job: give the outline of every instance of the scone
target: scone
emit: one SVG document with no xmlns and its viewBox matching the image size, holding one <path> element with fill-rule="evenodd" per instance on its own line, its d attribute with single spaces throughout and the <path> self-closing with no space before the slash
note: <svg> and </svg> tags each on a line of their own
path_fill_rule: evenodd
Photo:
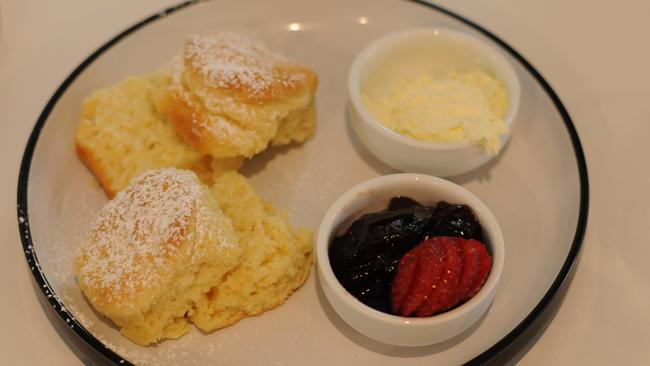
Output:
<svg viewBox="0 0 650 366">
<path fill-rule="evenodd" d="M 117 192 L 125 188 L 134 177 L 147 170 L 168 167 L 191 169 L 196 172 L 203 181 L 209 184 L 214 171 L 224 171 L 238 169 L 244 162 L 243 157 L 232 157 L 228 159 L 216 159 L 197 151 L 185 142 L 172 126 L 155 107 L 153 102 L 156 95 L 170 84 L 170 76 L 167 68 L 152 74 L 138 77 L 131 77 L 113 86 L 95 92 L 84 101 L 81 119 L 76 136 L 76 146 L 77 154 L 93 173 L 109 197 L 113 197 Z"/>
<path fill-rule="evenodd" d="M 160 100 L 158 107 L 173 124 L 186 141 L 199 151 L 217 158 L 226 158 L 238 156 L 250 157 L 272 145 L 280 145 L 308 140 L 314 133 L 316 124 L 314 96 L 317 85 L 317 75 L 310 69 L 272 53 L 263 45 L 234 32 L 190 36 L 187 40 L 181 57 L 176 64 L 172 83 Z"/>
<path fill-rule="evenodd" d="M 243 251 L 243 261 L 229 273 L 222 282 L 199 299 L 190 315 L 192 322 L 202 330 L 209 331 L 227 326 L 247 316 L 257 315 L 280 305 L 298 288 L 303 284 L 309 273 L 312 261 L 312 236 L 310 230 L 293 228 L 288 222 L 286 215 L 279 212 L 269 203 L 262 201 L 245 178 L 235 172 L 229 172 L 215 179 L 212 189 L 224 212 L 231 221 Z"/>
<path fill-rule="evenodd" d="M 205 297 L 207 292 L 221 281 L 224 275 L 240 263 L 242 252 L 230 221 L 224 214 L 213 194 L 191 171 L 170 168 L 146 172 L 138 177 L 103 208 L 90 230 L 85 242 L 75 257 L 74 270 L 83 293 L 96 310 L 108 317 L 119 327 L 122 334 L 137 344 L 147 345 L 166 338 L 178 338 L 189 330 L 187 315 L 192 309 L 195 302 Z"/>
</svg>

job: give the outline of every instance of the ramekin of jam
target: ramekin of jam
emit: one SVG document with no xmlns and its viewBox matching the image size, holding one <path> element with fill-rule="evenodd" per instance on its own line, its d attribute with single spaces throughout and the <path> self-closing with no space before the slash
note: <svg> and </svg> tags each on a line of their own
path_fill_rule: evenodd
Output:
<svg viewBox="0 0 650 366">
<path fill-rule="evenodd" d="M 354 187 L 340 197 L 325 214 L 317 235 L 316 254 L 320 282 L 327 299 L 341 318 L 359 332 L 380 342 L 401 346 L 423 346 L 441 342 L 460 334 L 477 321 L 486 310 L 493 299 L 502 269 L 505 254 L 503 236 L 494 215 L 476 196 L 458 185 L 443 179 L 419 174 L 394 174 L 371 179 Z"/>
</svg>

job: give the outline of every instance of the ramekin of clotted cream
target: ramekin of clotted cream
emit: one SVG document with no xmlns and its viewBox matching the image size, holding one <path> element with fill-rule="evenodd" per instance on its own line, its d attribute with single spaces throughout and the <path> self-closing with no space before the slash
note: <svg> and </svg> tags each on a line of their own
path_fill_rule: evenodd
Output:
<svg viewBox="0 0 650 366">
<path fill-rule="evenodd" d="M 414 77 L 406 78 L 392 87 L 381 85 L 370 97 L 368 93 L 362 93 L 362 99 L 367 109 L 383 125 L 396 132 L 419 140 L 437 142 L 460 142 L 478 145 L 486 152 L 497 154 L 501 146 L 500 136 L 509 132 L 503 120 L 508 104 L 507 92 L 501 81 L 479 68 L 468 72 L 450 72 L 445 76 L 437 78 L 428 73 L 422 73 Z"/>
<path fill-rule="evenodd" d="M 348 109 L 351 127 L 362 144 L 377 158 L 393 168 L 404 172 L 421 173 L 444 177 L 459 175 L 483 165 L 500 153 L 512 134 L 519 105 L 520 91 L 519 79 L 508 58 L 507 53 L 499 49 L 499 45 L 484 37 L 449 28 L 432 27 L 398 31 L 374 40 L 361 50 L 351 65 L 348 77 L 349 104 Z"/>
</svg>

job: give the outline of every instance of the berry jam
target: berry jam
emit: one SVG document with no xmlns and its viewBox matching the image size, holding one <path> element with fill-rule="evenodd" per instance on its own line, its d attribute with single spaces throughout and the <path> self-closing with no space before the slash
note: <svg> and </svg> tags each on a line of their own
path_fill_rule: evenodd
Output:
<svg viewBox="0 0 650 366">
<path fill-rule="evenodd" d="M 337 278 L 344 288 L 363 303 L 377 310 L 387 313 L 394 313 L 391 309 L 391 287 L 399 262 L 405 254 L 427 238 L 436 236 L 455 237 L 483 241 L 482 228 L 469 206 L 452 204 L 442 201 L 434 206 L 427 206 L 407 197 L 394 197 L 390 201 L 386 210 L 366 214 L 355 220 L 343 234 L 334 238 L 329 248 L 329 257 L 332 268 Z"/>
</svg>

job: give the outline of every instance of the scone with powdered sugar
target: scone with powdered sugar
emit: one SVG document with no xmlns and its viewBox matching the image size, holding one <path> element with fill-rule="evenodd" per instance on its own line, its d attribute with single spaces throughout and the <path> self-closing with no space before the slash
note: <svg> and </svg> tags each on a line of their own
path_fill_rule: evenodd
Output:
<svg viewBox="0 0 650 366">
<path fill-rule="evenodd" d="M 118 325 L 123 335 L 140 345 L 148 345 L 167 338 L 178 338 L 190 330 L 190 322 L 207 332 L 228 326 L 245 317 L 258 315 L 284 303 L 308 278 L 312 262 L 312 234 L 310 230 L 291 226 L 286 215 L 259 197 L 246 178 L 235 172 L 228 172 L 217 177 L 211 189 L 200 183 L 193 172 L 174 169 L 147 171 L 137 178 L 102 209 L 92 226 L 84 244 L 76 255 L 74 264 L 77 280 L 84 294 L 94 308 Z"/>
<path fill-rule="evenodd" d="M 314 98 L 318 81 L 315 72 L 309 68 L 271 52 L 262 44 L 244 35 L 226 32 L 211 34 L 191 35 L 186 41 L 182 56 L 177 62 L 172 75 L 172 82 L 158 102 L 158 107 L 173 124 L 186 141 L 199 151 L 217 158 L 229 158 L 237 156 L 250 157 L 264 150 L 270 145 L 283 145 L 292 142 L 304 142 L 314 134 L 316 123 Z"/>
<path fill-rule="evenodd" d="M 112 320 L 126 337 L 140 345 L 147 345 L 166 338 L 178 338 L 190 330 L 190 324 L 186 315 L 193 310 L 193 304 L 220 282 L 225 274 L 241 262 L 242 251 L 229 219 L 225 216 L 211 191 L 200 182 L 194 172 L 174 169 L 162 169 L 145 173 L 134 179 L 126 190 L 122 191 L 102 209 L 92 226 L 84 244 L 76 255 L 74 267 L 78 282 L 84 294 L 95 309 Z"/>
<path fill-rule="evenodd" d="M 294 142 L 304 142 L 313 136 L 316 127 L 315 96 L 317 77 L 313 70 L 269 51 L 264 45 L 240 34 L 223 32 L 214 34 L 195 35 L 188 37 L 181 56 L 169 65 L 150 74 L 130 77 L 112 86 L 95 91 L 84 102 L 75 140 L 77 154 L 95 176 L 108 196 L 112 197 L 127 186 L 129 181 L 146 170 L 172 167 L 194 170 L 205 184 L 212 184 L 212 178 L 224 172 L 239 169 L 246 159 L 264 150 L 270 145 L 282 145 Z"/>
<path fill-rule="evenodd" d="M 308 277 L 312 261 L 311 231 L 290 226 L 287 216 L 261 199 L 244 177 L 235 172 L 246 159 L 273 145 L 303 142 L 313 136 L 316 122 L 314 102 L 317 78 L 312 70 L 268 51 L 264 46 L 246 37 L 231 33 L 189 36 L 180 60 L 149 75 L 128 78 L 113 86 L 96 92 L 85 101 L 76 139 L 77 154 L 94 174 L 109 197 L 116 196 L 100 212 L 74 262 L 76 276 L 83 293 L 95 309 L 112 320 L 124 336 L 141 345 L 148 345 L 167 338 L 178 338 L 190 330 L 190 321 L 205 332 L 230 325 L 244 317 L 258 315 L 283 303 Z M 213 186 L 211 191 L 200 181 Z"/>
</svg>

